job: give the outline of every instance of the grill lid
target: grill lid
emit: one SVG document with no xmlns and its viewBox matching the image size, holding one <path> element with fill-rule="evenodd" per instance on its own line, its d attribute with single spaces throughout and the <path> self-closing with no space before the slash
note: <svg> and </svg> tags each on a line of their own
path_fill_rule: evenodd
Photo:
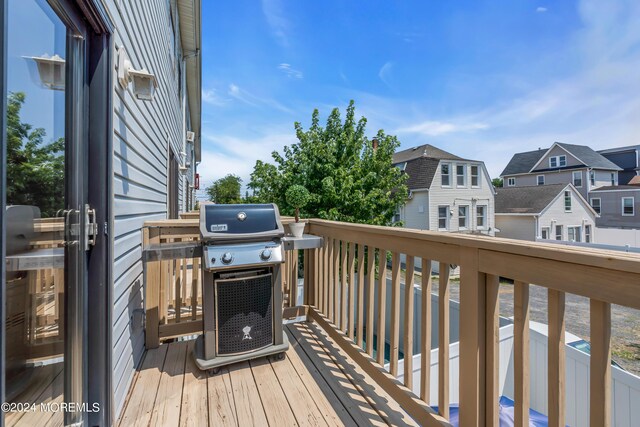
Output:
<svg viewBox="0 0 640 427">
<path fill-rule="evenodd" d="M 202 204 L 200 208 L 200 230 L 202 240 L 206 242 L 236 242 L 280 238 L 284 236 L 284 230 L 280 218 L 278 207 L 274 204 Z"/>
</svg>

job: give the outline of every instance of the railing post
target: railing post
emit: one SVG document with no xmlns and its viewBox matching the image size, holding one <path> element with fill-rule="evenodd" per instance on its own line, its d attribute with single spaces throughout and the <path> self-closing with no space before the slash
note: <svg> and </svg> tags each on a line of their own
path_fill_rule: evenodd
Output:
<svg viewBox="0 0 640 427">
<path fill-rule="evenodd" d="M 460 296 L 460 367 L 459 375 L 460 389 L 460 426 L 479 426 L 484 424 L 485 417 L 484 408 L 485 382 L 485 309 L 486 275 L 479 271 L 479 253 L 477 248 L 461 247 L 460 252 L 461 267 Z"/>
<path fill-rule="evenodd" d="M 161 284 L 161 261 L 152 261 L 150 262 L 144 262 L 144 276 L 145 304 L 146 316 L 145 339 L 146 349 L 158 348 L 159 344 L 159 288 Z M 143 248 L 147 248 L 151 244 L 160 244 L 160 229 L 156 227 L 143 227 Z"/>
<path fill-rule="evenodd" d="M 592 299 L 590 300 L 591 332 L 590 389 L 590 426 L 596 426 L 609 427 L 611 424 L 611 347 L 611 304 Z"/>
</svg>

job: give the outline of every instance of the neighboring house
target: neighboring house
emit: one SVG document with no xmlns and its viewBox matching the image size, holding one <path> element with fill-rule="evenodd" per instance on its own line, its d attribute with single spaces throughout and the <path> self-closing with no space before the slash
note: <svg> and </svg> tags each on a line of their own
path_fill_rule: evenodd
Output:
<svg viewBox="0 0 640 427">
<path fill-rule="evenodd" d="M 5 136 L 11 125 L 5 122 L 8 94 L 25 94 L 20 120 L 39 130 L 44 145 L 54 141 L 65 141 L 57 155 L 64 170 L 64 184 L 20 189 L 37 195 L 29 206 L 32 217 L 21 217 L 30 233 L 46 230 L 41 243 L 51 252 L 37 272 L 44 277 L 64 264 L 64 271 L 51 279 L 57 291 L 55 311 L 44 339 L 52 338 L 46 347 L 37 347 L 35 331 L 29 338 L 43 355 L 34 363 L 28 353 L 9 341 L 10 356 L 5 354 L 5 339 L 0 340 L 0 400 L 29 386 L 29 396 L 49 402 L 69 402 L 85 405 L 99 404 L 100 410 L 63 410 L 40 416 L 40 425 L 58 424 L 73 425 L 112 425 L 120 413 L 144 350 L 144 325 L 142 227 L 145 221 L 179 217 L 177 213 L 191 209 L 195 203 L 195 171 L 201 156 L 201 0 L 126 1 L 116 0 L 0 0 L 0 130 L 4 148 Z M 26 307 L 21 319 L 29 319 L 45 296 L 28 300 L 7 292 L 8 300 L 0 303 L 0 336 L 13 326 L 5 324 L 6 310 Z M 3 149 L 0 153 L 0 192 L 3 256 L 6 242 L 4 230 L 13 228 L 5 214 L 8 205 L 26 204 L 6 197 L 14 182 L 3 183 L 9 163 Z M 53 200 L 53 214 L 39 209 L 42 200 Z M 2 262 L 2 299 L 5 294 L 5 261 Z M 30 373 L 19 381 L 14 379 L 23 372 Z M 13 372 L 4 369 L 9 359 Z"/>
<path fill-rule="evenodd" d="M 586 146 L 555 142 L 550 148 L 515 154 L 501 174 L 504 182 L 504 187 L 524 187 L 553 184 L 572 184 L 586 200 L 590 191 L 595 188 L 614 185 L 618 185 L 618 172 L 623 169 L 601 154 Z"/>
<path fill-rule="evenodd" d="M 618 175 L 619 185 L 624 185 L 629 184 L 632 179 L 640 175 L 640 145 L 636 145 L 634 146 L 630 146 L 599 150 L 598 152 L 621 168 L 622 168 Z"/>
<path fill-rule="evenodd" d="M 496 195 L 495 199 L 496 207 L 495 219 L 498 237 L 502 237 L 533 241 L 537 239 L 545 239 L 594 243 L 594 231 L 597 214 L 572 184 L 549 184 L 542 186 L 502 187 L 496 189 Z"/>
<path fill-rule="evenodd" d="M 590 203 L 593 208 L 600 216 L 595 224 L 600 228 L 640 229 L 640 185 L 619 185 L 603 187 L 591 191 L 590 196 Z"/>
<path fill-rule="evenodd" d="M 394 153 L 393 164 L 408 175 L 409 200 L 399 211 L 396 217 L 396 221 L 403 221 L 405 227 L 426 230 L 494 235 L 495 231 L 494 218 L 494 189 L 483 162 L 462 158 L 427 144 Z"/>
</svg>

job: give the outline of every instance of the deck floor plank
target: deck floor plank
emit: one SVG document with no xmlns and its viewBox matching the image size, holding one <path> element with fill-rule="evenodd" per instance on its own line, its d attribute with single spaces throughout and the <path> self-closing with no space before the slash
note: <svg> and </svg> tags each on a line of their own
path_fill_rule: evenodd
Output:
<svg viewBox="0 0 640 427">
<path fill-rule="evenodd" d="M 152 413 L 150 425 L 155 426 L 164 424 L 173 426 L 178 425 L 180 418 L 184 376 L 188 344 L 187 342 L 178 342 L 168 346 L 166 357 L 163 367 L 154 409 Z"/>
<path fill-rule="evenodd" d="M 287 398 L 278 380 L 272 367 L 267 358 L 260 358 L 250 361 L 251 368 L 269 425 L 273 427 L 299 426 L 297 422 Z"/>
<path fill-rule="evenodd" d="M 414 424 L 391 398 L 378 387 L 363 371 L 359 370 L 326 334 L 315 324 L 298 323 L 285 326 L 291 345 L 284 360 L 261 358 L 224 367 L 216 374 L 198 370 L 192 355 L 194 341 L 173 342 L 147 352 L 137 373 L 118 424 L 122 426 L 140 425 L 185 426 L 341 426 L 353 427 L 362 426 L 410 425 Z M 52 420 L 38 419 L 45 422 Z"/>
<path fill-rule="evenodd" d="M 148 426 L 154 408 L 156 393 L 158 389 L 160 381 L 162 368 L 164 364 L 168 346 L 160 346 L 159 348 L 150 350 L 146 352 L 140 369 L 135 380 L 130 397 L 129 395 L 127 406 L 121 421 L 121 425 L 126 426 Z"/>
<path fill-rule="evenodd" d="M 218 374 L 211 374 L 208 379 L 209 416 L 210 426 L 238 426 L 238 421 L 229 371 L 227 367 L 223 367 Z"/>
<path fill-rule="evenodd" d="M 180 413 L 180 425 L 189 427 L 198 426 L 209 426 L 208 405 L 207 380 L 207 373 L 198 368 L 193 357 L 191 357 L 195 341 L 189 341 L 187 351 L 182 398 L 182 405 Z"/>
</svg>

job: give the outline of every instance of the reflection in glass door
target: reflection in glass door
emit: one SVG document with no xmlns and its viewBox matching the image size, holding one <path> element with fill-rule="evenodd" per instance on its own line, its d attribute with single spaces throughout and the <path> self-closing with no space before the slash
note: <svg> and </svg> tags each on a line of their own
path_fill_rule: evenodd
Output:
<svg viewBox="0 0 640 427">
<path fill-rule="evenodd" d="M 82 195 L 77 186 L 81 172 L 77 149 L 79 137 L 69 125 L 70 97 L 82 96 L 72 88 L 75 76 L 70 67 L 83 67 L 71 58 L 77 58 L 71 32 L 45 0 L 9 0 L 8 5 L 7 54 L 7 177 L 5 221 L 6 230 L 6 325 L 4 333 L 6 338 L 6 401 L 21 405 L 34 405 L 28 411 L 15 405 L 5 416 L 5 425 L 59 425 L 75 421 L 76 416 L 59 408 L 77 390 L 78 377 L 82 379 L 82 368 L 70 373 L 69 365 L 81 365 L 83 351 L 70 352 L 69 340 L 77 339 L 78 327 L 69 321 L 71 309 L 65 302 L 65 296 L 74 295 L 82 288 L 84 249 L 81 244 L 83 236 Z"/>
</svg>

